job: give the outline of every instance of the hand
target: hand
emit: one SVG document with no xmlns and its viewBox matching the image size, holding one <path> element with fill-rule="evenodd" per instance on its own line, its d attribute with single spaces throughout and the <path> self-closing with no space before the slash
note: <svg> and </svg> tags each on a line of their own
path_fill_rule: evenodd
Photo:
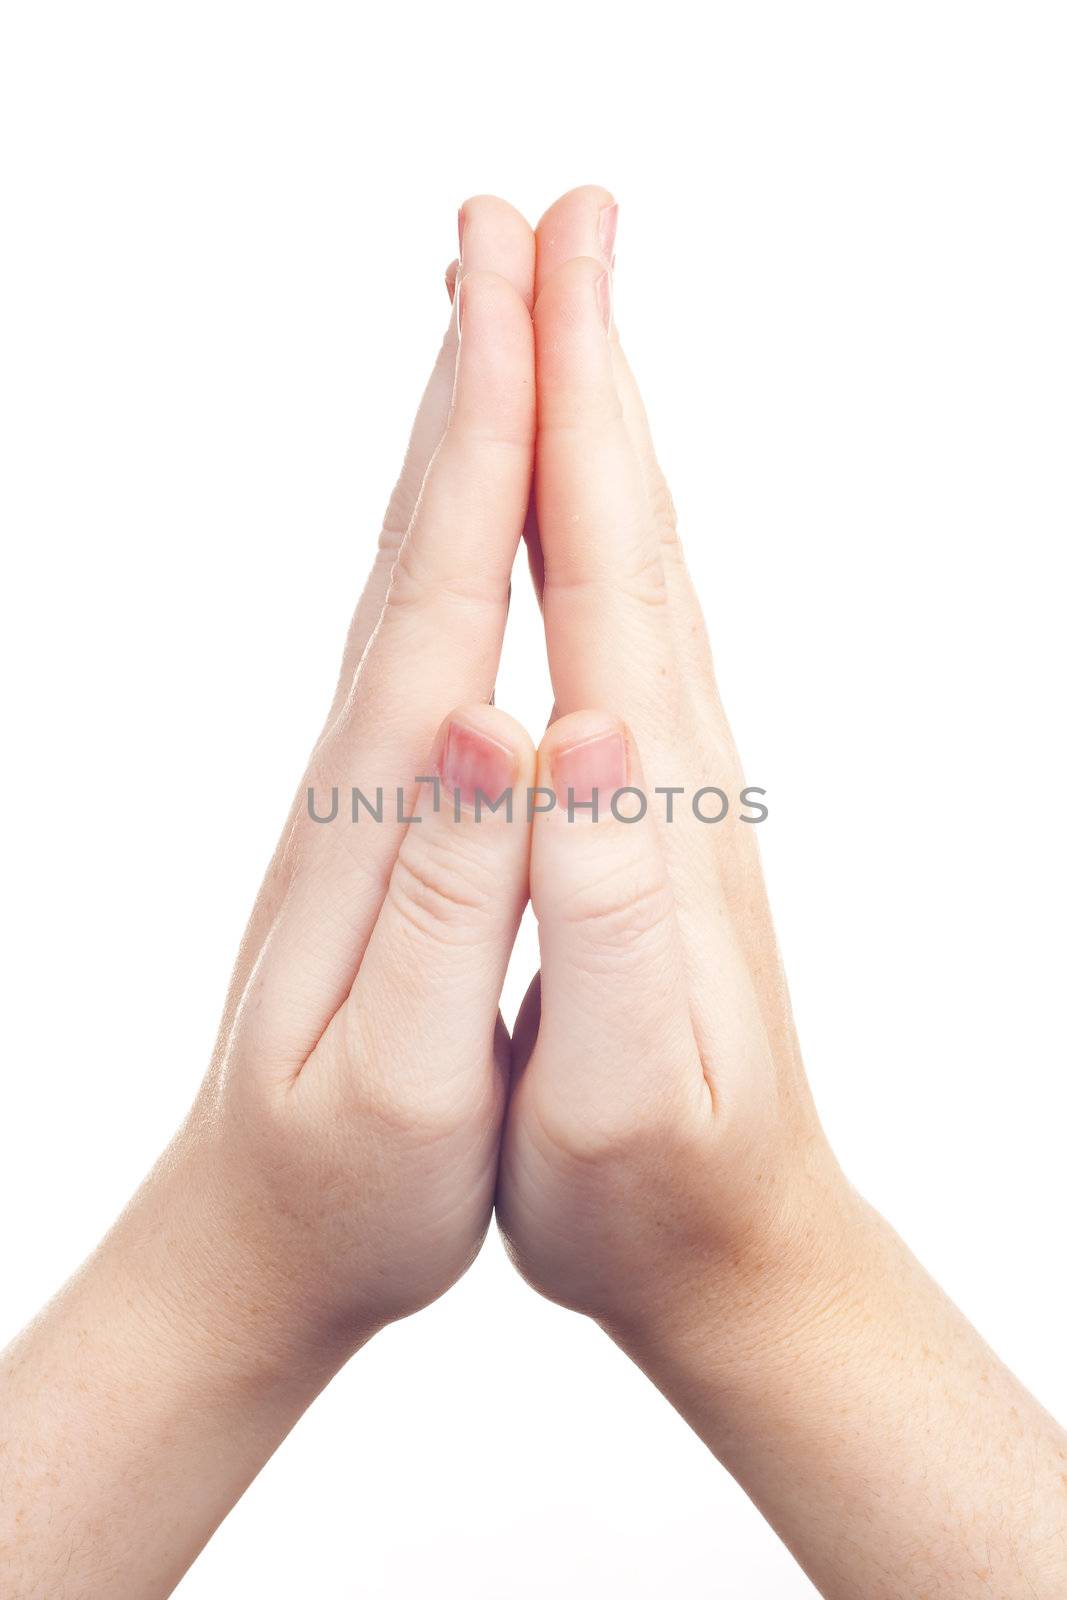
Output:
<svg viewBox="0 0 1067 1600">
<path fill-rule="evenodd" d="M 530 888 L 542 939 L 542 972 L 517 1025 L 515 1078 L 498 1206 L 504 1230 L 521 1269 L 546 1293 L 613 1326 L 639 1329 L 685 1293 L 747 1293 L 744 1263 L 794 1257 L 816 1193 L 833 1205 L 846 1205 L 845 1189 L 817 1120 L 802 1068 L 759 868 L 754 811 L 740 802 L 745 783 L 716 688 L 702 616 L 681 555 L 670 496 L 657 464 L 640 400 L 610 319 L 610 249 L 603 240 L 612 197 L 586 188 L 562 198 L 539 224 L 536 317 L 538 399 L 537 501 L 544 622 L 558 715 L 540 750 L 538 783 L 558 792 L 558 807 L 534 820 Z M 640 821 L 616 821 L 608 806 L 613 792 L 628 785 L 645 791 L 648 809 Z M 699 820 L 692 802 L 709 785 L 721 790 L 730 805 L 722 821 Z M 580 801 L 599 790 L 600 818 L 565 810 L 570 787 Z M 702 818 L 716 818 L 724 801 L 706 793 L 697 800 Z M 653 786 L 675 786 L 670 820 Z"/>
<path fill-rule="evenodd" d="M 474 1259 L 491 1212 L 509 1047 L 496 1006 L 527 888 L 527 830 L 487 811 L 476 826 L 467 805 L 457 822 L 451 796 L 527 785 L 533 773 L 530 741 L 513 721 L 491 706 L 514 556 L 527 508 L 533 453 L 532 238 L 527 224 L 503 202 L 481 199 L 462 211 L 463 259 L 457 306 L 382 536 L 379 557 L 349 638 L 334 705 L 311 759 L 244 940 L 213 1067 L 181 1144 L 237 1247 L 238 1277 L 246 1260 L 259 1288 L 272 1282 L 286 1328 L 294 1316 L 345 1346 L 440 1295 Z M 374 804 L 382 788 L 382 822 L 364 805 L 357 823 L 350 820 L 353 785 Z"/>
<path fill-rule="evenodd" d="M 16 1594 L 163 1596 L 311 1398 L 366 1337 L 444 1291 L 478 1250 L 493 1196 L 519 1266 L 545 1292 L 596 1317 L 643 1366 L 747 1488 L 828 1596 L 1057 1595 L 1062 1587 L 1064 1439 L 844 1181 L 821 1133 L 804 1079 L 759 872 L 747 793 L 716 694 L 701 619 L 681 562 L 669 500 L 610 318 L 611 201 L 603 190 L 579 190 L 554 206 L 539 229 L 535 281 L 532 234 L 508 206 L 484 199 L 465 206 L 459 308 L 420 410 L 375 567 L 356 613 L 333 706 L 253 913 L 234 976 L 211 1069 L 188 1123 L 95 1257 L 0 1362 L 7 1495 L 0 1530 Z M 524 521 L 542 597 L 558 714 L 536 758 L 523 731 L 490 705 L 514 552 Z M 528 883 L 542 934 L 542 974 L 518 1020 L 500 1175 L 496 1155 L 510 1071 L 496 1000 L 526 892 L 530 833 L 523 813 L 452 811 L 447 792 L 523 793 L 535 781 L 562 797 L 534 826 Z M 532 295 L 536 286 L 537 515 L 526 516 L 534 445 Z M 347 822 L 352 787 L 363 790 L 363 821 Z M 602 820 L 568 815 L 598 796 Z M 617 817 L 608 808 L 621 787 L 634 790 Z M 622 821 L 643 794 L 647 815 Z"/>
<path fill-rule="evenodd" d="M 531 741 L 491 700 L 515 555 L 528 505 L 533 449 L 532 231 L 504 202 L 478 198 L 464 206 L 458 305 L 422 404 L 368 585 L 355 615 L 332 709 L 314 750 L 244 938 L 210 1071 L 187 1124 L 92 1261 L 0 1363 L 5 1494 L 0 1517 L 7 1595 L 164 1595 L 315 1393 L 371 1333 L 442 1294 L 474 1258 L 491 1215 L 509 1047 L 498 1017 L 498 996 L 527 891 L 528 829 L 523 818 L 453 809 L 450 795 L 528 788 L 534 771 Z M 382 822 L 351 821 L 351 787 L 382 792 Z M 414 781 L 438 774 L 442 801 L 434 811 L 434 784 Z"/>
<path fill-rule="evenodd" d="M 821 1131 L 804 1074 L 766 901 L 744 781 L 716 688 L 705 632 L 681 556 L 671 502 L 610 316 L 610 195 L 587 188 L 563 197 L 539 224 L 535 313 L 538 407 L 534 573 L 543 574 L 543 615 L 558 714 L 538 753 L 538 783 L 556 790 L 560 804 L 533 820 L 530 884 L 541 937 L 541 974 L 516 1022 L 514 1074 L 496 1206 L 517 1266 L 542 1293 L 597 1318 L 648 1373 L 748 1491 L 828 1598 L 902 1600 L 935 1593 L 953 1600 L 1053 1600 L 1067 1591 L 1067 1438 L 987 1349 L 887 1227 L 847 1185 Z M 566 808 L 598 794 L 600 818 Z M 626 785 L 647 797 L 645 816 L 635 795 L 608 803 Z"/>
</svg>

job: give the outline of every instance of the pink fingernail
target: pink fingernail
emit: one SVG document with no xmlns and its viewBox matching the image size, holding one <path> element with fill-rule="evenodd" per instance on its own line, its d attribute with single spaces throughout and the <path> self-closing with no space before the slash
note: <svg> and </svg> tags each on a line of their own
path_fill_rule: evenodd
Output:
<svg viewBox="0 0 1067 1600">
<path fill-rule="evenodd" d="M 558 803 L 565 808 L 570 799 L 579 804 L 589 803 L 595 791 L 605 806 L 615 792 L 627 784 L 628 762 L 625 736 L 620 730 L 598 734 L 572 745 L 558 748 L 552 756 L 552 773 Z"/>
<path fill-rule="evenodd" d="M 606 332 L 610 332 L 612 320 L 612 307 L 611 276 L 609 272 L 604 272 L 597 279 L 594 287 L 599 311 Z"/>
<path fill-rule="evenodd" d="M 447 730 L 439 764 L 440 777 L 449 802 L 457 791 L 463 804 L 473 807 L 479 792 L 488 803 L 495 803 L 514 781 L 515 755 L 509 747 L 467 724 L 453 721 Z"/>
<path fill-rule="evenodd" d="M 614 266 L 614 249 L 618 218 L 618 203 L 613 203 L 601 208 L 598 218 L 598 237 L 601 254 L 605 263 Z"/>
</svg>

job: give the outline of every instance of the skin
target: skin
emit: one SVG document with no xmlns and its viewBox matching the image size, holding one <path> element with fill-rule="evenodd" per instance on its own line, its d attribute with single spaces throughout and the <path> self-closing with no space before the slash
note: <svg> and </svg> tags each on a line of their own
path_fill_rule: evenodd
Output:
<svg viewBox="0 0 1067 1600">
<path fill-rule="evenodd" d="M 413 428 L 406 461 L 383 524 L 379 553 L 352 622 L 334 701 L 313 750 L 241 946 L 210 1069 L 187 1122 L 94 1257 L 3 1357 L 0 1370 L 0 1557 L 5 1597 L 165 1596 L 317 1392 L 373 1333 L 440 1296 L 476 1257 L 491 1215 L 507 1083 L 508 1039 L 498 1020 L 498 996 L 527 891 L 529 831 L 496 818 L 427 811 L 428 784 L 419 789 L 419 825 L 319 826 L 308 819 L 306 788 L 405 786 L 408 815 L 419 776 L 441 770 L 449 728 L 485 734 L 517 787 L 531 783 L 535 756 L 527 734 L 489 702 L 497 669 L 512 568 L 528 505 L 535 432 L 532 305 L 534 241 L 528 224 L 500 200 L 473 199 L 464 208 L 461 338 L 456 307 Z"/>
<path fill-rule="evenodd" d="M 680 803 L 670 827 L 657 807 L 640 823 L 539 815 L 533 830 L 530 880 L 543 966 L 515 1031 L 515 1074 L 498 1191 L 498 1218 L 517 1266 L 542 1293 L 595 1318 L 665 1393 L 751 1495 L 826 1597 L 1050 1597 L 1067 1592 L 1067 1437 L 1001 1365 L 891 1231 L 846 1183 L 823 1135 L 806 1082 L 751 828 L 734 811 L 711 827 Z M 601 218 L 612 196 L 589 188 L 564 197 L 539 224 L 535 314 L 538 396 L 537 519 L 545 630 L 558 716 L 539 750 L 539 783 L 548 784 L 562 748 L 614 734 L 614 745 L 585 744 L 587 766 L 604 761 L 604 784 L 718 785 L 734 796 L 745 782 L 718 694 L 698 603 L 685 570 L 670 495 L 657 465 L 640 399 L 614 331 L 601 320 Z M 626 773 L 610 770 L 621 748 Z"/>
<path fill-rule="evenodd" d="M 493 1207 L 517 1267 L 540 1292 L 596 1319 L 652 1379 L 749 1492 L 824 1595 L 834 1600 L 1061 1596 L 1067 1589 L 1067 1438 L 1000 1363 L 842 1175 L 821 1131 L 804 1075 L 751 829 L 733 807 L 721 824 L 700 823 L 682 798 L 669 825 L 659 804 L 633 824 L 614 819 L 606 800 L 620 785 L 745 786 L 643 411 L 610 317 L 612 196 L 588 187 L 558 200 L 533 234 L 511 207 L 483 197 L 464 206 L 458 305 L 421 407 L 372 573 L 353 620 L 336 695 L 258 899 L 239 956 L 213 1062 L 188 1122 L 97 1253 L 0 1362 L 0 1546 L 13 1597 L 164 1596 L 311 1399 L 374 1332 L 442 1294 L 476 1255 Z M 490 704 L 515 549 L 524 531 L 541 597 L 557 710 L 538 753 L 518 726 Z M 599 792 L 601 820 L 557 808 L 533 819 L 434 811 L 413 778 L 436 770 L 460 782 Z M 310 823 L 303 797 L 369 778 L 405 788 L 423 821 L 359 829 Z M 509 1043 L 496 1014 L 500 986 L 527 893 L 540 924 L 541 968 Z"/>
</svg>

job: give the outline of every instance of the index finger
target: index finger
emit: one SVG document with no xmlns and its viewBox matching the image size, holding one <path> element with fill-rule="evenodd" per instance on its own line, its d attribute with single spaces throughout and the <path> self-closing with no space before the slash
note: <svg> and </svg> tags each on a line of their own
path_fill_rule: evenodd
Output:
<svg viewBox="0 0 1067 1600">
<path fill-rule="evenodd" d="M 534 309 L 538 411 L 536 497 L 544 571 L 544 623 L 556 702 L 560 715 L 581 708 L 603 708 L 656 730 L 666 716 L 674 722 L 677 682 L 662 555 L 649 510 L 643 471 L 626 424 L 615 375 L 610 336 L 610 276 L 602 261 L 586 257 L 566 261 L 543 283 Z"/>
</svg>

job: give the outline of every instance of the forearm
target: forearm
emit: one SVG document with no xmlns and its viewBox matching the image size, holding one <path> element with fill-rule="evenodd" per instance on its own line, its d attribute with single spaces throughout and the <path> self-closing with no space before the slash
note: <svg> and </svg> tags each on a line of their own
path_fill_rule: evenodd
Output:
<svg viewBox="0 0 1067 1600">
<path fill-rule="evenodd" d="M 9 1600 L 89 1600 L 120 1595 L 146 1600 L 168 1595 L 210 1535 L 352 1347 L 306 1338 L 295 1309 L 248 1254 L 237 1251 L 206 1178 L 164 1163 L 149 1179 L 95 1255 L 0 1359 L 0 1563 Z"/>
<path fill-rule="evenodd" d="M 623 1342 L 758 1505 L 828 1600 L 908 1600 L 930 1593 L 958 1600 L 1060 1597 L 1067 1586 L 1067 1436 L 1008 1372 L 880 1218 L 846 1191 L 837 1205 L 799 1233 L 796 1272 L 779 1262 L 735 1269 L 732 1288 L 679 1308 L 651 1334 L 624 1336 Z"/>
</svg>

